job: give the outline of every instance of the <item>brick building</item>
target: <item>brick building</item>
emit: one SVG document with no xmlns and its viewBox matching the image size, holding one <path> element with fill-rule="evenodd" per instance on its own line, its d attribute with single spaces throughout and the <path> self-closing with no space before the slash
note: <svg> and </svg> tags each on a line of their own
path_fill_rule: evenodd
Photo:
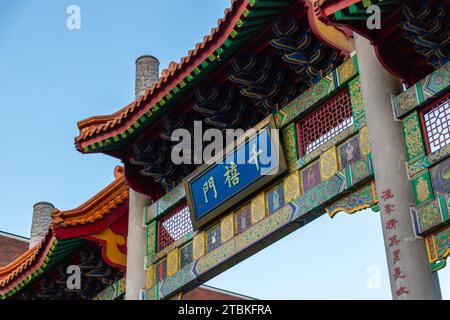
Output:
<svg viewBox="0 0 450 320">
<path fill-rule="evenodd" d="M 24 237 L 5 232 L 0 231 L 0 267 L 4 266 L 13 261 L 23 253 L 28 250 L 29 244 L 29 239 Z"/>
</svg>

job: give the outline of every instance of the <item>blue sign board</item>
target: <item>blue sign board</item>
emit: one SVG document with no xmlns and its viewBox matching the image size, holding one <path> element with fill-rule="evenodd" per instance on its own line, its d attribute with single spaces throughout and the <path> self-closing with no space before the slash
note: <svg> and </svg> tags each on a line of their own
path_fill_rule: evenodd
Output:
<svg viewBox="0 0 450 320">
<path fill-rule="evenodd" d="M 210 221 L 212 217 L 206 219 L 211 213 L 215 212 L 214 216 L 221 213 L 216 210 L 222 208 L 223 210 L 247 195 L 260 180 L 270 180 L 280 173 L 280 157 L 283 152 L 278 150 L 278 141 L 274 141 L 270 126 L 268 123 L 252 136 L 246 138 L 245 141 L 229 152 L 220 160 L 204 169 L 186 182 L 187 193 L 194 224 L 198 226 L 198 222 L 204 220 Z"/>
</svg>

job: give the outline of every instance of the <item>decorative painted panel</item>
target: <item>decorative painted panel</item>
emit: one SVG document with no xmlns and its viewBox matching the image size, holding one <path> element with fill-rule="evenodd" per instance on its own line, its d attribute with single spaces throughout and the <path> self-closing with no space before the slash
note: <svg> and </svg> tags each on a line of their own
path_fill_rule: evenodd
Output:
<svg viewBox="0 0 450 320">
<path fill-rule="evenodd" d="M 426 101 L 437 96 L 445 91 L 450 85 L 450 61 L 446 65 L 436 70 L 425 78 L 409 88 L 408 89 L 392 99 L 392 103 L 395 111 L 398 118 L 404 117 L 408 113 L 415 109 Z"/>
<path fill-rule="evenodd" d="M 349 185 L 353 185 L 358 183 L 366 179 L 367 177 L 372 175 L 372 167 L 371 165 L 370 154 L 367 158 L 358 160 L 354 162 L 354 163 L 347 167 L 348 171 L 350 171 L 349 179 L 352 181 L 348 182 Z"/>
<path fill-rule="evenodd" d="M 427 155 L 426 154 L 419 122 L 419 118 L 417 112 L 414 112 L 402 121 L 402 126 L 403 132 L 405 139 L 406 147 L 408 162 L 411 163 Z"/>
<path fill-rule="evenodd" d="M 450 145 L 448 145 L 443 148 L 433 153 L 432 153 L 413 163 L 408 165 L 408 174 L 410 178 L 424 170 L 430 167 L 439 162 L 443 159 L 447 158 L 450 154 Z"/>
<path fill-rule="evenodd" d="M 287 163 L 290 164 L 296 161 L 298 158 L 297 138 L 297 134 L 296 127 L 294 123 L 292 123 L 282 130 L 282 134 L 284 150 Z"/>
<path fill-rule="evenodd" d="M 283 153 L 280 148 L 278 130 L 274 129 L 273 120 L 271 116 L 258 124 L 254 129 L 248 131 L 238 139 L 237 147 L 228 147 L 224 154 L 218 154 L 211 165 L 205 164 L 184 179 L 184 183 L 192 221 L 196 229 L 206 224 L 243 199 L 252 192 L 267 184 L 284 172 L 287 168 Z"/>
<path fill-rule="evenodd" d="M 431 175 L 433 188 L 435 193 L 442 194 L 450 194 L 450 158 L 446 159 L 431 169 Z"/>
<path fill-rule="evenodd" d="M 175 249 L 168 253 L 167 258 L 167 277 L 171 277 L 173 275 L 178 271 L 179 259 L 179 252 L 177 247 L 176 249 Z"/>
<path fill-rule="evenodd" d="M 253 253 L 270 244 L 269 236 L 283 228 L 288 228 L 292 231 L 317 217 L 324 212 L 324 207 L 339 199 L 338 197 L 361 186 L 357 184 L 348 184 L 352 181 L 351 170 L 346 169 L 338 172 L 329 179 L 314 187 L 272 213 L 254 222 L 251 226 L 222 243 L 218 244 L 220 236 L 220 224 L 215 225 L 206 231 L 208 242 L 208 252 L 204 254 L 194 254 L 194 262 L 186 265 L 171 277 L 157 283 L 156 287 L 147 291 L 147 298 L 160 299 L 171 295 L 184 286 L 195 281 L 199 276 L 204 281 L 208 279 L 208 272 L 225 263 L 235 255 L 244 251 Z M 258 212 L 264 212 L 264 193 L 261 193 L 251 201 L 252 214 L 256 207 Z M 372 184 L 367 189 L 359 188 L 360 192 L 358 200 L 369 203 L 371 198 Z M 363 171 L 367 176 L 360 178 L 359 182 L 371 178 L 371 169 Z M 358 161 L 366 163 L 366 167 L 371 167 L 369 156 Z M 198 234 L 194 238 L 194 253 L 197 246 Z M 257 242 L 263 245 L 258 249 L 254 249 Z M 352 206 L 353 202 L 349 201 L 347 205 Z M 369 195 L 364 193 L 369 191 Z M 220 267 L 225 268 L 230 265 Z"/>
<path fill-rule="evenodd" d="M 361 87 L 361 82 L 359 77 L 357 77 L 349 83 L 349 91 L 351 102 L 352 109 L 352 113 L 354 121 L 361 118 L 365 117 L 365 114 L 362 94 Z"/>
<path fill-rule="evenodd" d="M 351 170 L 344 169 L 335 174 L 334 176 L 321 184 L 321 185 L 313 187 L 309 192 L 306 192 L 293 201 L 298 205 L 300 215 L 306 214 L 319 207 L 328 201 L 339 195 L 347 189 L 356 184 L 356 182 L 352 183 Z M 368 179 L 372 174 L 371 164 L 367 156 L 359 161 L 366 163 L 363 165 L 366 169 L 361 171 L 359 182 Z"/>
<path fill-rule="evenodd" d="M 161 215 L 165 213 L 172 208 L 181 202 L 185 197 L 185 192 L 184 188 L 182 184 L 180 184 L 168 193 L 155 202 L 149 207 L 147 209 L 147 215 L 146 219 L 147 223 L 151 221 Z"/>
<path fill-rule="evenodd" d="M 338 166 L 338 162 L 336 150 L 336 147 L 333 147 L 321 154 L 320 159 L 320 169 L 322 181 L 324 181 L 330 178 L 339 170 Z"/>
<path fill-rule="evenodd" d="M 266 216 L 266 214 L 265 193 L 263 192 L 259 194 L 259 195 L 252 199 L 251 204 L 251 216 L 252 224 L 254 224 L 262 219 Z"/>
<path fill-rule="evenodd" d="M 158 253 L 167 248 L 170 250 L 172 244 L 177 241 L 184 238 L 190 238 L 193 231 L 193 228 L 191 219 L 189 209 L 186 203 L 182 203 L 158 219 L 157 218 Z"/>
<path fill-rule="evenodd" d="M 300 119 L 297 124 L 297 130 L 299 145 L 299 153 L 302 155 L 306 155 L 313 152 L 321 146 L 353 125 L 353 122 L 350 97 L 348 90 L 343 90 L 324 102 L 310 113 Z"/>
<path fill-rule="evenodd" d="M 252 223 L 251 216 L 251 209 L 250 205 L 245 205 L 239 209 L 234 213 L 236 234 L 242 233 L 244 231 L 250 227 Z"/>
<path fill-rule="evenodd" d="M 221 238 L 222 242 L 224 242 L 228 240 L 234 236 L 234 216 L 232 212 L 221 219 L 220 225 L 221 231 Z"/>
<path fill-rule="evenodd" d="M 125 293 L 125 277 L 122 278 L 116 281 L 107 287 L 93 298 L 93 300 L 114 300 L 124 295 Z"/>
<path fill-rule="evenodd" d="M 446 260 L 450 253 L 450 226 L 444 229 L 434 233 L 426 237 L 426 241 L 429 260 L 432 271 L 436 271 L 443 268 L 446 264 Z"/>
<path fill-rule="evenodd" d="M 276 187 L 271 190 L 267 192 L 267 203 L 268 213 L 271 214 L 282 207 L 285 204 L 284 199 L 284 188 L 283 184 L 278 184 Z"/>
<path fill-rule="evenodd" d="M 275 123 L 278 128 L 282 128 L 297 118 L 306 111 L 324 100 L 337 89 L 341 87 L 352 78 L 358 74 L 356 56 L 349 59 L 327 76 L 322 78 L 319 82 L 312 86 L 301 95 L 289 103 L 281 110 L 274 115 Z"/>
<path fill-rule="evenodd" d="M 189 242 L 189 243 L 180 248 L 180 269 L 181 269 L 193 261 L 193 242 Z"/>
<path fill-rule="evenodd" d="M 450 86 L 450 62 L 447 62 L 444 66 L 436 70 L 420 82 L 423 92 L 423 99 L 426 100 L 433 98 L 441 93 L 445 90 Z"/>
<path fill-rule="evenodd" d="M 205 254 L 205 232 L 201 232 L 194 236 L 193 245 L 193 254 L 194 260 L 198 259 L 199 258 Z"/>
<path fill-rule="evenodd" d="M 206 231 L 206 253 L 210 252 L 221 244 L 221 225 L 217 224 Z"/>
<path fill-rule="evenodd" d="M 282 135 L 285 154 L 291 164 L 290 168 L 291 172 L 287 177 L 280 179 L 272 189 L 260 192 L 255 196 L 249 192 L 244 196 L 252 196 L 251 201 L 236 209 L 231 208 L 225 209 L 206 224 L 211 226 L 204 231 L 198 228 L 192 243 L 179 245 L 179 270 L 158 283 L 146 293 L 148 298 L 160 299 L 169 297 L 190 283 L 189 288 L 197 281 L 205 281 L 218 270 L 223 270 L 236 263 L 236 259 L 229 259 L 242 252 L 241 258 L 250 255 L 268 245 L 277 237 L 269 237 L 279 230 L 284 228 L 280 234 L 286 234 L 304 225 L 324 213 L 326 209 L 339 208 L 350 211 L 367 206 L 374 206 L 376 200 L 370 180 L 373 179 L 370 158 L 370 149 L 366 137 L 359 137 L 358 130 L 366 130 L 359 80 L 354 80 L 358 73 L 354 57 L 289 104 L 274 116 L 277 128 L 283 128 Z M 298 159 L 299 155 L 297 148 L 297 133 L 292 121 L 308 112 L 333 94 L 347 90 L 345 86 L 349 86 L 349 115 L 360 119 L 311 152 Z M 343 167 L 339 165 L 339 151 L 335 145 L 351 138 L 341 146 L 345 156 Z M 243 198 L 231 205 L 241 205 Z M 188 257 L 183 262 L 183 254 L 185 250 Z M 258 187 L 269 185 L 265 183 Z"/>
<path fill-rule="evenodd" d="M 301 192 L 300 176 L 300 172 L 298 171 L 294 171 L 294 172 L 290 174 L 286 179 L 285 177 L 284 185 L 284 189 L 285 203 L 287 203 L 300 196 Z"/>
<path fill-rule="evenodd" d="M 147 240 L 146 261 L 146 266 L 150 265 L 150 264 L 154 263 L 154 259 L 157 252 L 157 221 L 153 221 L 147 225 Z"/>
<path fill-rule="evenodd" d="M 296 170 L 300 170 L 309 164 L 320 156 L 320 154 L 339 143 L 345 140 L 356 132 L 358 132 L 354 124 L 347 129 L 335 136 L 330 140 L 326 142 L 322 145 L 312 152 L 305 155 L 290 165 L 289 169 L 292 172 Z"/>
<path fill-rule="evenodd" d="M 359 140 L 361 155 L 363 156 L 367 156 L 371 151 L 371 146 L 370 146 L 368 130 L 367 126 L 363 126 L 360 130 L 359 132 L 359 136 L 360 142 Z"/>
<path fill-rule="evenodd" d="M 148 288 L 152 288 L 155 284 L 155 269 L 154 265 L 151 265 L 147 268 L 146 273 L 146 287 Z"/>
<path fill-rule="evenodd" d="M 344 168 L 352 164 L 361 158 L 360 143 L 359 136 L 356 136 L 343 143 L 342 145 L 338 146 L 340 163 L 340 168 Z"/>
<path fill-rule="evenodd" d="M 412 183 L 412 187 L 416 205 L 418 206 L 427 202 L 428 202 L 434 198 L 433 194 L 433 190 L 431 184 L 431 180 L 428 171 L 427 171 L 422 174 L 414 178 L 411 183 Z"/>
<path fill-rule="evenodd" d="M 318 160 L 303 170 L 301 172 L 302 189 L 305 194 L 307 192 L 315 186 L 317 186 L 321 184 L 321 179 L 320 164 Z"/>
<path fill-rule="evenodd" d="M 413 214 L 413 218 L 415 229 L 417 234 L 423 236 L 429 233 L 434 230 L 438 227 L 442 225 L 444 221 L 448 220 L 448 211 L 447 204 L 444 197 L 440 198 L 441 196 L 436 199 L 428 203 L 422 205 L 416 208 L 412 208 Z"/>
</svg>

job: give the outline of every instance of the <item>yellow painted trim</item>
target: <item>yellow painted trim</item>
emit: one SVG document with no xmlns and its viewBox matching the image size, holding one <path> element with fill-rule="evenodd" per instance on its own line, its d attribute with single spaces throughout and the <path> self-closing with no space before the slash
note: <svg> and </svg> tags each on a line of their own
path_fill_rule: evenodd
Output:
<svg viewBox="0 0 450 320">
<path fill-rule="evenodd" d="M 196 260 L 198 259 L 205 254 L 205 232 L 203 231 L 198 234 L 194 236 L 193 245 L 193 259 Z"/>
<path fill-rule="evenodd" d="M 223 217 L 220 221 L 221 235 L 221 239 L 222 243 L 230 239 L 234 236 L 235 232 L 234 227 L 234 216 L 233 212 Z"/>
<path fill-rule="evenodd" d="M 167 277 L 169 277 L 177 273 L 177 272 L 179 268 L 179 253 L 178 248 L 176 248 L 168 253 L 167 258 Z"/>
<path fill-rule="evenodd" d="M 265 197 L 265 192 L 261 192 L 261 193 L 251 200 L 251 219 L 252 225 L 266 217 L 267 213 Z"/>
<path fill-rule="evenodd" d="M 300 172 L 297 169 L 296 171 L 292 173 L 287 177 L 284 180 L 284 191 L 285 203 L 291 202 L 293 200 L 300 196 L 301 194 Z"/>
</svg>

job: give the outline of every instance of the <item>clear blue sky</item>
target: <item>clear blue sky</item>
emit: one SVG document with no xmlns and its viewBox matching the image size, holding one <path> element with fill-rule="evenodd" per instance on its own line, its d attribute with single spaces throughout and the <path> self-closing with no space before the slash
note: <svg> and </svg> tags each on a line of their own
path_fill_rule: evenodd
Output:
<svg viewBox="0 0 450 320">
<path fill-rule="evenodd" d="M 0 211 L 0 230 L 28 236 L 34 203 L 41 200 L 52 201 L 57 208 L 64 210 L 78 206 L 112 181 L 114 167 L 119 162 L 104 155 L 82 155 L 74 149 L 73 139 L 77 134 L 76 122 L 91 115 L 110 114 L 132 101 L 134 94 L 134 61 L 141 54 L 154 54 L 165 68 L 172 59 L 177 61 L 209 32 L 230 4 L 230 0 L 175 0 L 136 0 L 128 1 L 110 0 L 48 1 L 2 0 L 0 4 L 0 105 L 2 125 L 0 168 L 2 204 Z M 340 214 L 333 220 L 324 216 L 212 280 L 208 284 L 258 298 L 285 299 L 390 299 L 387 269 L 378 214 L 366 211 L 353 215 Z M 71 3 L 81 7 L 81 30 L 67 30 L 66 25 L 66 9 Z M 367 286 L 371 266 L 379 267 L 381 280 L 379 290 L 370 290 Z M 450 299 L 450 267 L 439 274 L 445 299 Z"/>
</svg>

